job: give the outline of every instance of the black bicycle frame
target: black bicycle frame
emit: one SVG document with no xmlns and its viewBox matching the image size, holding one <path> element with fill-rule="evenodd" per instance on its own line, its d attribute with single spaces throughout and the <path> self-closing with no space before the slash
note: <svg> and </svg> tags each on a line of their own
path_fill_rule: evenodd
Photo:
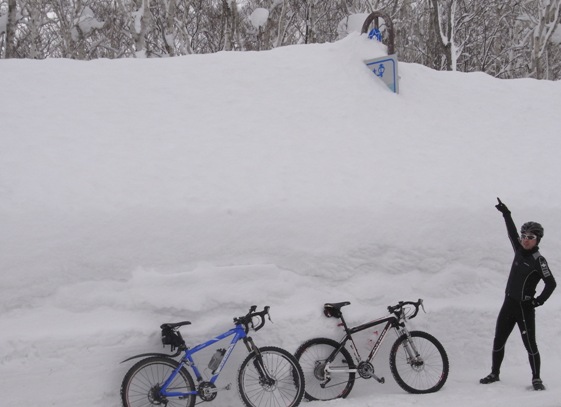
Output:
<svg viewBox="0 0 561 407">
<path fill-rule="evenodd" d="M 359 362 L 360 362 L 360 354 L 352 336 L 353 334 L 384 323 L 386 324 L 369 354 L 366 361 L 370 362 L 376 355 L 379 349 L 380 345 L 383 341 L 387 333 L 390 328 L 398 328 L 401 324 L 396 316 L 392 315 L 365 323 L 366 324 L 359 325 L 355 327 L 349 328 L 346 323 L 343 316 L 341 315 L 342 324 L 345 330 L 345 335 L 339 343 L 339 347 L 331 354 L 327 360 L 328 364 L 334 361 L 336 355 L 343 349 L 349 339 L 353 344 L 353 348 Z"/>
</svg>

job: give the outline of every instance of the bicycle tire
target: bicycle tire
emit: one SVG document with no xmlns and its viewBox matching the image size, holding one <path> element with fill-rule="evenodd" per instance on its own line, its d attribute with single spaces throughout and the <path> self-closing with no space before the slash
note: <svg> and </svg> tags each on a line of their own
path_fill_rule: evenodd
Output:
<svg viewBox="0 0 561 407">
<path fill-rule="evenodd" d="M 319 385 L 325 380 L 325 374 L 323 370 L 324 361 L 341 345 L 333 339 L 325 338 L 314 338 L 305 342 L 299 347 L 295 353 L 295 357 L 299 361 L 303 371 L 306 384 L 306 389 L 304 397 L 309 401 L 320 400 L 325 401 L 340 398 L 344 398 L 348 396 L 354 385 L 355 379 L 355 373 L 337 374 L 333 376 L 331 381 L 323 388 Z M 337 357 L 335 360 L 337 366 L 352 369 L 356 368 L 352 357 L 346 348 L 342 348 L 340 352 L 341 358 Z"/>
<path fill-rule="evenodd" d="M 302 370 L 297 360 L 286 350 L 276 347 L 269 346 L 259 348 L 265 370 L 274 379 L 274 383 L 267 384 L 259 374 L 257 369 L 258 357 L 255 352 L 250 353 L 240 366 L 238 374 L 238 388 L 240 396 L 245 405 L 249 407 L 297 407 L 303 398 L 305 384 Z"/>
<path fill-rule="evenodd" d="M 159 388 L 180 363 L 170 358 L 162 357 L 150 357 L 140 361 L 130 368 L 124 378 L 121 387 L 121 396 L 123 407 L 143 407 L 155 405 L 165 405 L 168 407 L 193 407 L 195 404 L 196 395 L 191 395 L 185 398 L 174 397 L 159 399 L 158 392 Z M 170 390 L 181 392 L 191 391 L 196 389 L 192 378 L 188 371 L 183 367 L 168 388 Z"/>
<path fill-rule="evenodd" d="M 408 343 L 408 338 L 405 334 L 399 337 L 393 345 L 390 354 L 390 368 L 394 378 L 400 387 L 410 393 L 417 394 L 423 394 L 435 392 L 441 389 L 447 379 L 449 372 L 449 362 L 447 354 L 441 343 L 434 337 L 426 332 L 418 331 L 411 331 L 410 334 L 413 342 L 422 359 L 421 363 L 414 365 L 410 362 L 407 351 L 405 347 Z"/>
</svg>

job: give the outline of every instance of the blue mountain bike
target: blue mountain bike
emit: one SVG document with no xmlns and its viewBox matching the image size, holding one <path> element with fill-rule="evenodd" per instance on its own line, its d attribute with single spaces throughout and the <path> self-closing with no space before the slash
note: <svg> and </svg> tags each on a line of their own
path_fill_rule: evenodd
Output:
<svg viewBox="0 0 561 407">
<path fill-rule="evenodd" d="M 298 361 L 287 350 L 270 346 L 258 348 L 248 334 L 250 328 L 258 332 L 265 324 L 265 316 L 270 320 L 268 305 L 262 311 L 256 312 L 257 306 L 252 306 L 247 314 L 234 319 L 235 327 L 207 341 L 192 348 L 187 347 L 178 327 L 191 324 L 187 321 L 161 325 L 162 344 L 171 346 L 171 351 L 178 350 L 173 354 L 150 353 L 132 356 L 121 363 L 137 358 L 146 357 L 131 368 L 124 377 L 121 388 L 123 407 L 169 406 L 193 407 L 198 397 L 202 401 L 213 401 L 220 390 L 230 390 L 230 384 L 219 389 L 215 383 L 238 342 L 242 340 L 250 353 L 240 366 L 238 374 L 238 390 L 244 405 L 251 407 L 297 407 L 304 395 L 304 376 Z M 203 380 L 200 368 L 196 364 L 193 358 L 194 354 L 228 337 L 233 337 L 227 349 L 217 349 L 208 365 L 213 375 L 208 381 Z M 187 368 L 191 369 L 196 379 L 196 385 Z M 184 354 L 179 361 L 175 360 L 182 352 Z"/>
</svg>

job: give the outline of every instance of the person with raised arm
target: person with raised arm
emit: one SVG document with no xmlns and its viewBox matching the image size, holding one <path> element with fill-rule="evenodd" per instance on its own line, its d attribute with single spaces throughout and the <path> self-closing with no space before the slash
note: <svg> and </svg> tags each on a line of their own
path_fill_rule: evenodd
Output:
<svg viewBox="0 0 561 407">
<path fill-rule="evenodd" d="M 492 356 L 492 369 L 490 374 L 480 380 L 481 384 L 488 384 L 499 381 L 500 369 L 504 357 L 505 345 L 515 325 L 518 325 L 524 345 L 527 351 L 532 372 L 532 385 L 535 390 L 546 390 L 540 376 L 540 354 L 536 343 L 535 320 L 535 308 L 543 305 L 553 292 L 556 287 L 556 282 L 545 259 L 541 254 L 538 246 L 544 235 L 544 230 L 540 223 L 531 221 L 523 224 L 519 235 L 509 209 L 498 197 L 498 203 L 495 207 L 503 214 L 509 238 L 514 250 L 514 257 L 505 291 L 505 299 L 497 318 Z M 544 284 L 542 292 L 536 297 L 536 285 L 543 280 Z"/>
</svg>

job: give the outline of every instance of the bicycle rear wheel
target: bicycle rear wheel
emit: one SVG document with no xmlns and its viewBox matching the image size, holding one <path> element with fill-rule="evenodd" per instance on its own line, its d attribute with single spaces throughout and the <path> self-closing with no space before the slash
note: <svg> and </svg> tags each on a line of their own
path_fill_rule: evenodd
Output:
<svg viewBox="0 0 561 407">
<path fill-rule="evenodd" d="M 322 387 L 321 385 L 326 379 L 325 367 L 327 358 L 339 347 L 339 343 L 334 340 L 327 338 L 315 338 L 305 342 L 299 347 L 295 353 L 295 357 L 299 361 L 305 376 L 306 386 L 305 398 L 310 401 L 315 400 L 329 400 L 347 397 L 354 385 L 355 377 L 355 373 L 344 372 L 338 373 L 331 373 L 331 380 Z M 331 364 L 332 368 L 337 369 L 346 370 L 355 368 L 354 362 L 349 352 L 343 347 L 340 352 Z"/>
<path fill-rule="evenodd" d="M 262 365 L 256 352 L 250 353 L 240 367 L 238 378 L 238 389 L 243 402 L 249 407 L 297 407 L 303 397 L 304 389 L 304 376 L 297 360 L 288 351 L 275 347 L 263 347 L 259 349 Z M 264 377 L 260 372 L 264 368 L 268 377 Z"/>
<path fill-rule="evenodd" d="M 400 336 L 393 345 L 390 354 L 390 368 L 395 379 L 399 386 L 408 392 L 416 394 L 432 393 L 440 390 L 445 383 L 447 379 L 449 371 L 449 361 L 445 350 L 440 342 L 430 334 L 420 331 L 410 331 L 411 338 L 410 341 L 406 335 Z M 415 355 L 414 349 L 419 353 Z"/>
<path fill-rule="evenodd" d="M 121 388 L 121 394 L 122 402 L 124 407 L 148 407 L 146 406 L 164 405 L 168 407 L 194 407 L 196 395 L 190 395 L 185 398 L 173 397 L 163 397 L 158 393 L 161 387 L 175 369 L 179 366 L 179 362 L 169 358 L 163 357 L 152 357 L 141 360 L 137 363 L 128 371 L 123 380 Z M 168 388 L 168 391 L 181 392 L 186 392 L 196 390 L 192 377 L 186 369 L 183 367 Z"/>
</svg>

